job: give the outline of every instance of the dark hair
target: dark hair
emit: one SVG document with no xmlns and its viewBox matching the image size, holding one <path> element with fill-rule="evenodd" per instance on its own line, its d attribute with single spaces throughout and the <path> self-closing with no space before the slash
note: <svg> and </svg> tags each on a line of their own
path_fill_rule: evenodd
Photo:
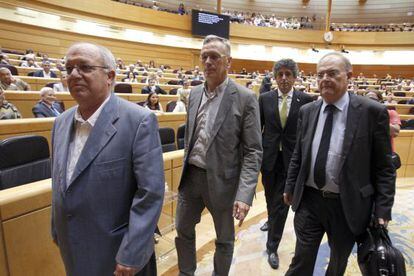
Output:
<svg viewBox="0 0 414 276">
<path fill-rule="evenodd" d="M 146 106 L 150 109 L 153 110 L 160 110 L 160 104 L 158 99 L 158 101 L 156 105 L 154 106 L 151 105 L 151 99 L 150 101 L 151 96 L 155 94 L 158 95 L 156 92 L 150 92 L 148 95 L 145 105 Z"/>
<path fill-rule="evenodd" d="M 294 74 L 292 75 L 296 78 L 298 76 L 298 72 L 299 70 L 297 64 L 294 60 L 290 59 L 281 59 L 274 64 L 273 71 L 273 72 L 276 77 L 277 72 L 283 68 L 285 68 L 289 70 Z"/>
</svg>

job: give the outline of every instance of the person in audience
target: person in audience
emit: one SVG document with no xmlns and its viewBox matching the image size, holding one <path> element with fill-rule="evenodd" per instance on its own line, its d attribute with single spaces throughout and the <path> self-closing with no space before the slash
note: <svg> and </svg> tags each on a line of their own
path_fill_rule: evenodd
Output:
<svg viewBox="0 0 414 276">
<path fill-rule="evenodd" d="M 156 68 L 154 60 L 150 60 L 149 63 L 148 68 Z"/>
<path fill-rule="evenodd" d="M 62 72 L 63 71 L 65 71 L 65 66 L 64 68 L 65 60 L 63 59 L 56 59 L 56 69 Z"/>
<path fill-rule="evenodd" d="M 148 96 L 145 103 L 144 102 L 144 107 L 154 112 L 163 112 L 163 108 L 160 102 L 159 101 L 159 95 L 155 92 L 150 92 L 148 95 Z"/>
<path fill-rule="evenodd" d="M 18 78 L 12 76 L 12 75 L 9 69 L 4 67 L 0 67 L 0 88 L 4 90 L 9 90 L 26 91 L 30 90 L 30 85 Z"/>
<path fill-rule="evenodd" d="M 386 104 L 397 104 L 397 102 L 394 98 L 394 96 L 392 92 L 388 93 L 385 97 L 385 99 L 383 103 Z"/>
<path fill-rule="evenodd" d="M 168 93 L 164 90 L 158 85 L 156 85 L 156 83 L 155 79 L 151 79 L 153 78 L 149 79 L 148 85 L 143 87 L 141 90 L 141 94 L 149 94 L 150 92 L 154 92 L 158 94 L 166 94 Z"/>
<path fill-rule="evenodd" d="M 195 70 L 193 73 L 193 75 L 192 80 L 203 81 L 204 81 L 204 78 L 203 73 L 198 70 Z"/>
<path fill-rule="evenodd" d="M 31 49 L 27 49 L 24 56 L 20 59 L 25 60 L 29 59 L 27 58 L 33 58 L 31 59 L 35 60 L 36 56 L 33 50 Z"/>
<path fill-rule="evenodd" d="M 286 174 L 296 141 L 296 137 L 298 114 L 300 107 L 312 101 L 312 97 L 294 88 L 298 73 L 298 67 L 295 61 L 291 59 L 282 59 L 275 63 L 273 70 L 278 88 L 261 94 L 259 98 L 260 113 L 262 133 L 262 144 L 265 145 L 263 149 L 262 174 L 262 181 L 264 189 L 268 214 L 268 222 L 260 229 L 268 231 L 266 249 L 268 256 L 268 263 L 273 269 L 277 269 L 279 266 L 278 248 L 281 240 L 289 208 L 283 201 L 283 195 L 286 178 Z"/>
<path fill-rule="evenodd" d="M 67 80 L 67 72 L 65 71 L 61 71 L 60 74 L 60 82 L 58 83 L 54 83 L 53 86 L 53 90 L 56 92 L 69 92 L 69 90 Z"/>
<path fill-rule="evenodd" d="M 190 86 L 190 82 L 188 79 L 184 79 L 183 82 L 183 87 L 178 89 L 177 92 L 179 99 L 176 103 L 176 105 L 173 111 L 174 112 L 186 112 L 187 110 L 188 104 L 188 100 L 190 93 L 191 90 L 189 86 Z"/>
<path fill-rule="evenodd" d="M 57 76 L 55 72 L 51 71 L 51 65 L 49 61 L 47 60 L 42 62 L 42 66 L 43 70 L 36 71 L 33 76 L 35 77 L 52 78 L 57 78 Z"/>
<path fill-rule="evenodd" d="M 25 58 L 27 59 L 21 63 L 21 67 L 36 68 L 41 68 L 35 61 L 32 57 L 27 57 L 29 58 Z"/>
<path fill-rule="evenodd" d="M 246 86 L 245 84 L 246 88 L 247 88 L 251 90 L 255 89 L 254 88 L 253 82 L 251 81 L 246 82 Z"/>
<path fill-rule="evenodd" d="M 120 98 L 113 93 L 116 65 L 115 58 L 109 50 L 101 46 L 88 43 L 78 43 L 69 47 L 66 58 L 66 66 L 69 90 L 78 105 L 66 111 L 56 118 L 52 134 L 52 238 L 59 248 L 67 275 L 126 275 L 130 276 L 157 275 L 153 236 L 163 203 L 165 185 L 163 170 L 163 160 L 156 116 L 144 108 Z"/>
<path fill-rule="evenodd" d="M 268 91 L 272 90 L 272 81 L 273 77 L 274 77 L 272 72 L 268 72 L 270 73 L 266 74 L 262 81 L 259 91 L 260 95 L 261 94 Z"/>
<path fill-rule="evenodd" d="M 259 173 L 262 154 L 259 107 L 255 94 L 251 91 L 233 81 L 227 74 L 231 63 L 230 42 L 226 39 L 211 35 L 207 35 L 204 40 L 200 55 L 206 82 L 193 88 L 190 95 L 185 132 L 185 152 L 182 175 L 178 190 L 178 199 L 176 215 L 176 225 L 177 235 L 175 242 L 178 259 L 179 275 L 194 275 L 196 268 L 195 227 L 200 221 L 202 211 L 207 207 L 212 215 L 217 236 L 215 243 L 216 247 L 214 258 L 214 270 L 213 275 L 228 275 L 232 259 L 234 244 L 234 218 L 238 220 L 240 227 L 248 212 L 254 196 Z"/>
<path fill-rule="evenodd" d="M 126 73 L 125 71 L 126 77 L 121 81 L 126 82 L 137 82 L 137 78 L 139 74 L 135 69 L 135 65 L 134 64 L 130 64 Z"/>
<path fill-rule="evenodd" d="M 179 4 L 178 11 L 177 9 L 178 14 L 182 15 L 186 14 L 186 11 L 183 3 L 182 2 Z"/>
<path fill-rule="evenodd" d="M 120 73 L 122 72 L 120 71 L 126 69 L 126 68 L 122 59 L 121 58 L 117 58 L 116 62 L 117 66 L 117 72 Z"/>
<path fill-rule="evenodd" d="M 12 104 L 8 102 L 5 98 L 5 95 L 3 89 L 0 88 L 0 120 L 11 119 L 16 119 L 21 118 L 21 115 L 17 108 Z"/>
<path fill-rule="evenodd" d="M 386 107 L 366 98 L 347 93 L 347 85 L 352 76 L 352 65 L 346 57 L 339 53 L 333 52 L 322 57 L 317 65 L 318 85 L 322 99 L 304 106 L 300 109 L 298 117 L 298 130 L 295 148 L 289 166 L 283 199 L 295 212 L 294 224 L 296 236 L 295 253 L 286 275 L 312 275 L 319 247 L 326 232 L 331 252 L 326 275 L 344 275 L 348 259 L 357 238 L 365 232 L 372 218 L 385 228 L 390 220 L 395 191 L 395 170 L 391 161 L 391 146 L 389 134 L 389 117 Z"/>
<path fill-rule="evenodd" d="M 143 65 L 143 64 L 141 60 L 137 60 L 136 64 L 135 65 L 137 69 L 138 67 L 138 69 L 144 66 Z"/>
<path fill-rule="evenodd" d="M 159 7 L 156 1 L 153 1 L 152 9 L 157 10 L 159 10 Z"/>
<path fill-rule="evenodd" d="M 391 140 L 391 147 L 393 152 L 395 152 L 394 138 L 398 137 L 399 134 L 401 129 L 401 122 L 400 117 L 397 111 L 392 109 L 387 109 L 389 117 L 390 134 Z M 365 96 L 371 99 L 380 103 L 384 102 L 383 101 L 381 94 L 373 91 L 369 91 Z"/>
<path fill-rule="evenodd" d="M 60 104 L 56 102 L 55 92 L 52 88 L 48 87 L 43 87 L 40 91 L 40 101 L 32 108 L 32 112 L 35 117 L 37 118 L 56 117 L 60 115 L 63 111 Z"/>
<path fill-rule="evenodd" d="M 4 54 L 0 54 L 0 64 L 10 65 L 10 64 L 9 60 L 8 55 L 3 53 Z"/>
</svg>

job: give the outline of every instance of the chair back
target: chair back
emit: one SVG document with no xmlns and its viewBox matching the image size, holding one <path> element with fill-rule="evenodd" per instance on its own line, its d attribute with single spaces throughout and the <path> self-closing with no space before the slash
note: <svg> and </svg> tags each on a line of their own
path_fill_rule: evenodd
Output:
<svg viewBox="0 0 414 276">
<path fill-rule="evenodd" d="M 132 93 L 132 86 L 128 83 L 117 83 L 114 88 L 114 92 L 117 93 L 130 93 L 128 94 Z"/>
<path fill-rule="evenodd" d="M 175 101 L 169 101 L 166 106 L 166 112 L 173 112 L 174 108 L 175 110 L 176 104 L 177 102 Z"/>
<path fill-rule="evenodd" d="M 18 75 L 18 71 L 16 67 L 12 65 L 4 64 L 0 64 L 0 67 L 4 67 L 9 69 L 11 73 L 11 74 L 16 76 Z"/>
<path fill-rule="evenodd" d="M 25 136 L 21 136 L 13 137 L 0 141 L 0 190 L 45 179 L 50 178 L 51 174 L 49 146 L 46 138 L 42 136 L 32 135 Z"/>
<path fill-rule="evenodd" d="M 178 149 L 184 149 L 184 145 L 185 129 L 186 124 L 181 124 L 177 130 L 177 145 Z"/>
<path fill-rule="evenodd" d="M 163 128 L 159 128 L 159 132 L 162 148 L 163 152 L 175 151 L 176 150 L 175 137 L 174 129 L 167 127 L 161 127 Z"/>
</svg>

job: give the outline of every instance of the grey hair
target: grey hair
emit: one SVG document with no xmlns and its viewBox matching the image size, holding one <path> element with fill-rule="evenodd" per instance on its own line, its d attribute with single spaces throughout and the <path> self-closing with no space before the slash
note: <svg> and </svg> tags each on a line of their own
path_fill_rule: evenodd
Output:
<svg viewBox="0 0 414 276">
<path fill-rule="evenodd" d="M 103 62 L 103 66 L 107 67 L 109 68 L 104 70 L 106 70 L 106 72 L 114 71 L 115 73 L 116 69 L 116 61 L 114 56 L 111 51 L 107 48 L 103 46 L 97 44 L 86 42 L 81 42 L 71 45 L 69 49 L 73 48 L 74 47 L 78 47 L 82 45 L 90 45 L 97 48 L 100 56 L 101 57 Z M 116 82 L 116 75 L 111 85 L 112 89 L 115 86 Z"/>
<path fill-rule="evenodd" d="M 231 55 L 231 45 L 229 40 L 215 35 L 209 35 L 205 37 L 203 41 L 203 46 L 207 44 L 212 42 L 217 41 L 221 43 L 225 46 L 225 53 L 229 58 Z"/>
<path fill-rule="evenodd" d="M 330 56 L 335 56 L 341 59 L 343 62 L 345 66 L 345 69 L 347 73 L 352 72 L 352 65 L 348 58 L 341 54 L 341 53 L 336 52 L 333 52 L 326 54 L 319 60 L 318 65 L 319 67 L 320 62 L 326 58 Z"/>
<path fill-rule="evenodd" d="M 274 64 L 273 71 L 273 72 L 276 77 L 277 72 L 283 68 L 285 68 L 291 71 L 292 72 L 294 77 L 296 78 L 298 75 L 299 70 L 298 67 L 297 63 L 294 60 L 290 59 L 281 59 Z"/>
<path fill-rule="evenodd" d="M 0 72 L 7 72 L 11 74 L 11 71 L 6 67 L 0 67 Z"/>
<path fill-rule="evenodd" d="M 52 88 L 48 87 L 45 87 L 41 88 L 40 92 L 40 96 L 42 97 L 47 93 L 50 91 L 54 92 L 52 91 L 54 91 Z"/>
</svg>

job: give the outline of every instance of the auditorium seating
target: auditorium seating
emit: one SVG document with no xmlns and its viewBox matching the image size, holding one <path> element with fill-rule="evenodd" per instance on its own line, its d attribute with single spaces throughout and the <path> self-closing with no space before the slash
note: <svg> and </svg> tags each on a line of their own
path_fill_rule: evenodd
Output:
<svg viewBox="0 0 414 276">
<path fill-rule="evenodd" d="M 184 149 L 184 145 L 185 129 L 185 124 L 184 124 L 180 126 L 179 126 L 177 130 L 177 145 L 178 149 Z"/>
<path fill-rule="evenodd" d="M 6 139 L 0 142 L 0 190 L 9 188 L 48 178 L 51 176 L 51 171 L 48 141 L 43 136 L 31 135 L 27 136 L 19 136 Z"/>
<path fill-rule="evenodd" d="M 177 150 L 177 148 L 175 142 L 175 136 L 174 129 L 173 129 L 169 127 L 163 127 L 159 128 L 159 133 L 162 147 L 163 153 Z"/>
<path fill-rule="evenodd" d="M 126 83 L 117 83 L 114 88 L 114 92 L 117 93 L 132 93 L 132 86 L 130 84 Z"/>
</svg>

